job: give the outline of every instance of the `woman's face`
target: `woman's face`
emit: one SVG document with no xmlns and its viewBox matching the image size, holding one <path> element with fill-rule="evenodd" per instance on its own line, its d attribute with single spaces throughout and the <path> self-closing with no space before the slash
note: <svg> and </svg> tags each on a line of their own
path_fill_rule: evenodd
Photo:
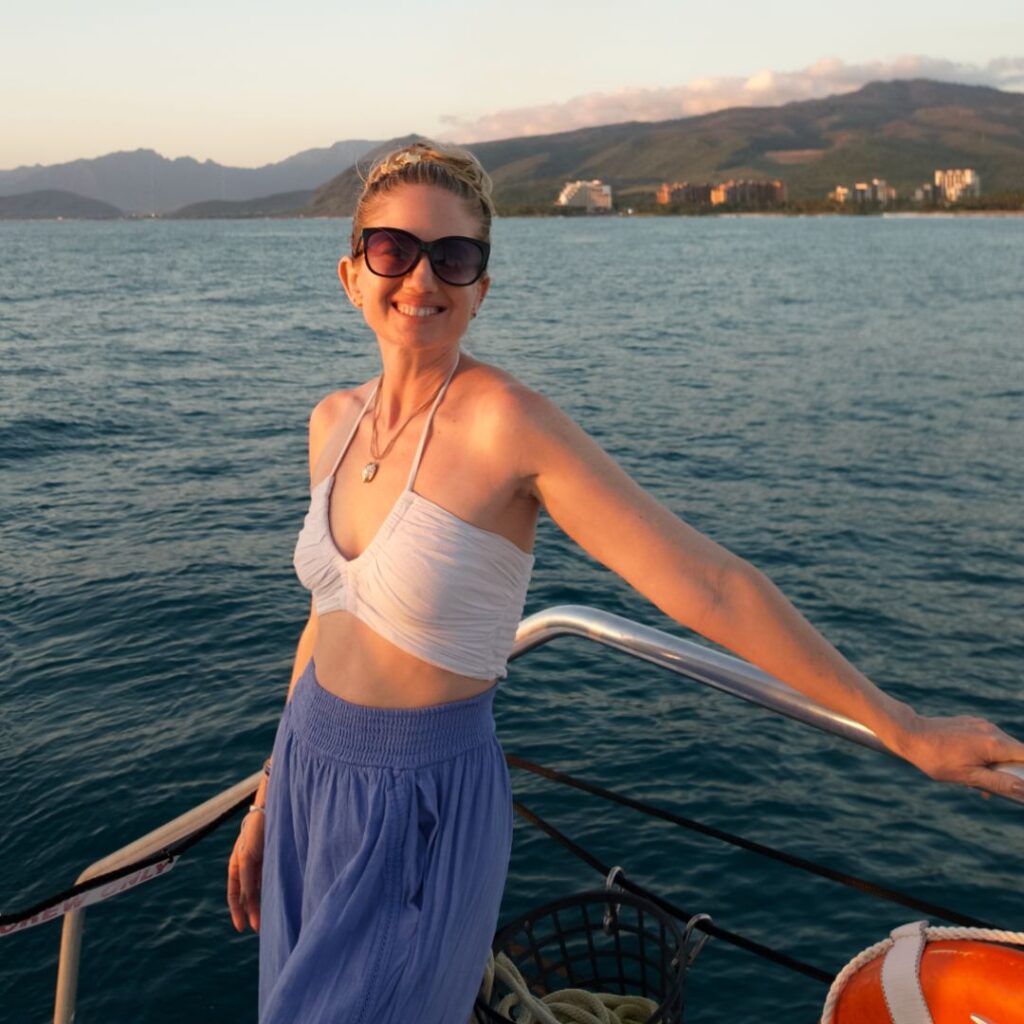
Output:
<svg viewBox="0 0 1024 1024">
<path fill-rule="evenodd" d="M 382 343 L 423 349 L 456 347 L 488 290 L 489 280 L 486 274 L 478 281 L 468 286 L 453 286 L 437 278 L 424 252 L 410 273 L 398 278 L 380 277 L 369 270 L 363 257 L 344 256 L 339 264 L 339 276 L 351 301 L 362 310 L 367 323 Z M 481 225 L 469 210 L 466 201 L 440 187 L 410 184 L 402 186 L 380 198 L 371 209 L 365 227 L 386 227 L 403 229 L 426 243 L 450 235 L 480 237 Z"/>
</svg>

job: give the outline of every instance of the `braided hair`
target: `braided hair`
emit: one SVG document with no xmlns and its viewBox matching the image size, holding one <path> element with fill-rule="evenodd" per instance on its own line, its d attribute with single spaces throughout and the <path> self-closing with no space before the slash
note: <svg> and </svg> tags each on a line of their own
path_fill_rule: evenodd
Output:
<svg viewBox="0 0 1024 1024">
<path fill-rule="evenodd" d="M 492 197 L 493 183 L 478 159 L 465 149 L 424 139 L 389 153 L 376 162 L 367 176 L 353 216 L 352 227 L 353 254 L 362 230 L 377 200 L 402 185 L 413 184 L 434 186 L 447 190 L 465 201 L 480 223 L 482 240 L 490 241 L 490 228 L 495 209 Z"/>
</svg>

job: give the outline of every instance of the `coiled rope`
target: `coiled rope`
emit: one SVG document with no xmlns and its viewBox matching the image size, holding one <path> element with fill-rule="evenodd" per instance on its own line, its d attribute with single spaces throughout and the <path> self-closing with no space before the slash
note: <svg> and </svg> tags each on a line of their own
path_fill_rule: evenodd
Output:
<svg viewBox="0 0 1024 1024">
<path fill-rule="evenodd" d="M 888 937 L 857 954 L 837 975 L 828 993 L 822 1013 L 820 1024 L 831 1024 L 835 1007 L 849 979 L 863 966 L 887 951 L 894 943 L 893 937 Z M 924 934 L 928 941 L 952 940 L 966 939 L 1016 945 L 1024 945 L 1024 932 L 1018 932 L 987 928 L 970 928 L 942 926 L 925 928 Z"/>
<path fill-rule="evenodd" d="M 520 1024 L 643 1024 L 651 1018 L 658 1005 L 654 1000 L 641 996 L 591 992 L 581 989 L 562 989 L 539 998 L 531 993 L 522 975 L 508 956 L 500 951 L 496 959 L 490 951 L 480 992 L 481 997 L 489 1006 L 495 979 L 502 981 L 512 992 L 501 999 L 495 1011 Z M 520 1006 L 520 1011 L 513 1016 L 512 1009 Z"/>
</svg>

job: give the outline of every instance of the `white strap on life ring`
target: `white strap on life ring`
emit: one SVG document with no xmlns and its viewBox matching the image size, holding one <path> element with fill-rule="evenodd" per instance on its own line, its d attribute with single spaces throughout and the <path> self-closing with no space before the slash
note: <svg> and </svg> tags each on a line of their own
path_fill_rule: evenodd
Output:
<svg viewBox="0 0 1024 1024">
<path fill-rule="evenodd" d="M 894 939 L 889 937 L 860 952 L 843 967 L 833 982 L 826 999 L 819 1024 L 833 1024 L 834 1012 L 847 983 L 861 968 L 888 951 L 894 943 Z M 927 942 L 964 940 L 1024 946 L 1024 932 L 1014 932 L 996 929 L 940 926 L 925 928 L 923 933 Z M 970 1024 L 990 1024 L 977 1015 L 972 1015 Z M 903 927 L 917 928 L 921 922 Z M 898 928 L 891 932 L 893 936 L 902 930 Z"/>
<path fill-rule="evenodd" d="M 899 926 L 890 933 L 894 944 L 886 951 L 881 970 L 881 979 L 884 996 L 893 1024 L 933 1024 L 933 1020 L 923 993 L 920 980 L 920 964 L 926 942 L 928 922 L 922 920 Z"/>
</svg>

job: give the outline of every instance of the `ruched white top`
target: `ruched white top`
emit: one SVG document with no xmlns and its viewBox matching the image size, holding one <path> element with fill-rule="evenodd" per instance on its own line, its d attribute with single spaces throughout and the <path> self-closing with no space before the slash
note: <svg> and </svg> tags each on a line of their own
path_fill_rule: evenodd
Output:
<svg viewBox="0 0 1024 1024">
<path fill-rule="evenodd" d="M 434 414 L 454 373 L 454 366 L 429 411 L 405 488 L 364 552 L 347 560 L 336 547 L 330 528 L 330 495 L 335 473 L 380 385 L 379 378 L 326 477 L 311 489 L 310 504 L 295 549 L 293 563 L 301 583 L 312 592 L 317 615 L 344 609 L 391 643 L 427 662 L 470 677 L 485 679 L 504 678 L 535 558 L 501 535 L 471 524 L 412 490 Z"/>
</svg>

